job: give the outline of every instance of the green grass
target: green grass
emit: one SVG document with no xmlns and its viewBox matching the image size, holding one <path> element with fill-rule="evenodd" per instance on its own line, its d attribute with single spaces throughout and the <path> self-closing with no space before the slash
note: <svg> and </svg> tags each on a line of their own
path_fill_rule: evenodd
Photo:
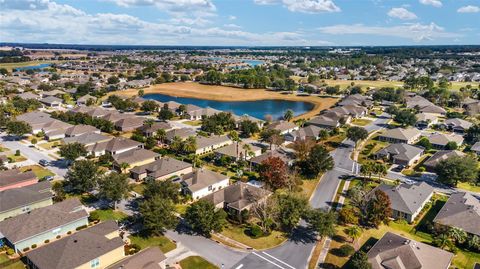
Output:
<svg viewBox="0 0 480 269">
<path fill-rule="evenodd" d="M 368 161 L 372 161 L 373 159 L 369 158 L 370 154 L 373 154 L 378 151 L 388 146 L 389 145 L 387 142 L 375 140 L 375 137 L 371 138 L 373 139 L 368 140 L 365 144 L 364 148 L 360 150 L 360 153 L 358 157 L 358 161 L 360 164 L 364 164 Z"/>
<path fill-rule="evenodd" d="M 8 158 L 12 161 L 11 162 L 15 163 L 16 162 L 21 162 L 27 160 L 27 158 L 21 155 L 17 156 L 14 154 L 10 155 L 6 157 Z"/>
<path fill-rule="evenodd" d="M 24 172 L 28 170 L 30 170 L 40 179 L 45 177 L 46 176 L 54 176 L 55 174 L 49 170 L 38 165 L 33 165 L 29 166 L 25 166 L 20 168 L 21 171 Z"/>
<path fill-rule="evenodd" d="M 257 249 L 268 249 L 279 245 L 287 239 L 285 235 L 281 232 L 277 231 L 273 231 L 270 235 L 258 238 L 253 238 L 245 234 L 246 225 L 236 225 L 228 223 L 224 228 L 221 234 L 243 244 L 251 247 Z"/>
<path fill-rule="evenodd" d="M 188 205 L 186 204 L 176 204 L 175 207 L 175 211 L 181 215 L 185 214 L 188 207 Z"/>
<path fill-rule="evenodd" d="M 8 63 L 2 63 L 0 64 L 0 68 L 4 68 L 8 70 L 8 71 L 12 71 L 14 68 L 30 66 L 33 66 L 41 64 L 49 63 L 53 63 L 62 62 L 60 61 L 29 61 L 27 62 Z"/>
<path fill-rule="evenodd" d="M 182 269 L 218 269 L 218 267 L 209 262 L 203 258 L 199 256 L 191 256 L 184 259 L 179 262 Z"/>
<path fill-rule="evenodd" d="M 163 253 L 166 253 L 176 248 L 176 244 L 166 237 L 164 236 L 150 236 L 143 234 L 135 234 L 137 235 L 133 235 L 129 236 L 129 240 L 130 239 L 132 244 L 136 244 L 140 246 L 141 250 L 152 246 L 157 246 L 161 249 Z"/>
<path fill-rule="evenodd" d="M 145 188 L 145 184 L 141 183 L 143 184 L 134 184 L 130 185 L 132 186 L 132 191 L 133 191 L 141 195 L 143 195 Z"/>
<path fill-rule="evenodd" d="M 199 126 L 201 125 L 201 121 L 199 120 L 195 121 L 186 121 L 182 123 L 193 126 Z"/>
<path fill-rule="evenodd" d="M 5 253 L 1 254 L 0 255 L 0 268 L 5 269 L 24 269 L 25 267 L 25 266 L 22 261 L 19 260 L 15 262 L 11 263 L 10 264 L 10 260 L 8 257 Z"/>
<path fill-rule="evenodd" d="M 120 211 L 109 209 L 106 209 L 102 210 L 96 210 L 91 212 L 91 213 L 95 212 L 98 214 L 100 221 L 113 220 L 121 221 L 122 220 L 128 217 L 126 214 Z"/>
<path fill-rule="evenodd" d="M 461 182 L 457 184 L 457 188 L 469 191 L 480 193 L 480 186 L 468 183 L 469 182 Z"/>
<path fill-rule="evenodd" d="M 371 123 L 372 121 L 373 120 L 365 119 L 355 119 L 351 121 L 351 125 L 352 124 L 360 126 L 365 126 Z"/>
<path fill-rule="evenodd" d="M 50 150 L 61 145 L 61 141 L 57 140 L 53 141 L 43 143 L 39 144 L 36 144 L 40 147 L 46 150 Z"/>
</svg>

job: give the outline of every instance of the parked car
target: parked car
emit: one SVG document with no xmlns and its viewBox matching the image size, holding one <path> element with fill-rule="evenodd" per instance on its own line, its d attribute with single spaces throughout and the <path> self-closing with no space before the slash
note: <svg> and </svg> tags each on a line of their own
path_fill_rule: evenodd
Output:
<svg viewBox="0 0 480 269">
<path fill-rule="evenodd" d="M 48 166 L 49 165 L 49 161 L 44 159 L 41 159 L 39 162 L 40 165 L 43 166 Z"/>
<path fill-rule="evenodd" d="M 48 181 L 52 181 L 54 178 L 54 176 L 46 176 L 42 178 L 44 179 L 42 180 Z"/>
</svg>

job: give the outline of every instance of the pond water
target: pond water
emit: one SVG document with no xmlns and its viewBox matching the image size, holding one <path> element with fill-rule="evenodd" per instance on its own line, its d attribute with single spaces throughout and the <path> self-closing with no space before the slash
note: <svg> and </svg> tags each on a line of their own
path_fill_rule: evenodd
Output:
<svg viewBox="0 0 480 269">
<path fill-rule="evenodd" d="M 313 109 L 314 105 L 308 102 L 280 100 L 269 100 L 247 101 L 220 101 L 208 100 L 193 98 L 177 97 L 161 94 L 146 94 L 142 98 L 155 100 L 162 102 L 174 101 L 183 104 L 190 104 L 202 107 L 209 107 L 224 111 L 228 111 L 240 116 L 247 115 L 264 120 L 266 115 L 271 115 L 275 119 L 280 119 L 289 108 L 293 111 L 295 116 L 305 113 Z"/>
<path fill-rule="evenodd" d="M 51 66 L 51 64 L 49 63 L 44 63 L 42 64 L 35 65 L 31 66 L 19 67 L 13 68 L 18 71 L 30 70 L 41 69 L 46 68 Z"/>
</svg>

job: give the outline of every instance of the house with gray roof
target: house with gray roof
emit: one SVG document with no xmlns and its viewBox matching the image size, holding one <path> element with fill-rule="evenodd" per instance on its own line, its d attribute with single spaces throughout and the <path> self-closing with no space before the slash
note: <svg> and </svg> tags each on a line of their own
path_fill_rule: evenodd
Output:
<svg viewBox="0 0 480 269">
<path fill-rule="evenodd" d="M 50 114 L 44 112 L 36 111 L 31 111 L 33 112 L 28 112 L 23 114 L 16 117 L 16 120 L 25 122 L 26 123 L 32 127 L 32 133 L 35 134 L 41 132 L 43 127 L 47 124 L 53 121 L 55 121 L 55 119 L 51 118 Z"/>
<path fill-rule="evenodd" d="M 141 127 L 137 128 L 138 130 L 142 132 L 143 135 L 147 137 L 154 136 L 158 131 L 162 129 L 166 131 L 165 132 L 169 131 L 173 129 L 173 126 L 166 122 L 156 122 L 150 125 L 144 124 Z"/>
<path fill-rule="evenodd" d="M 377 241 L 373 247 L 367 253 L 368 260 L 372 267 L 372 269 L 411 269 L 415 268 L 419 269 L 423 268 L 428 269 L 448 269 L 454 256 L 454 254 L 427 244 L 412 240 L 390 232 L 387 232 L 381 239 Z"/>
<path fill-rule="evenodd" d="M 44 106 L 45 107 L 53 108 L 57 108 L 61 106 L 62 103 L 63 105 L 63 100 L 54 96 L 50 96 L 43 98 L 39 100 Z"/>
<path fill-rule="evenodd" d="M 267 126 L 267 129 L 279 131 L 281 135 L 288 134 L 286 133 L 292 132 L 299 129 L 299 128 L 295 123 L 281 120 L 282 121 L 277 121 L 272 123 Z"/>
<path fill-rule="evenodd" d="M 465 192 L 457 192 L 453 193 L 434 219 L 433 222 L 438 225 L 459 228 L 470 234 L 480 236 L 480 198 L 477 194 L 473 194 Z"/>
<path fill-rule="evenodd" d="M 27 100 L 32 99 L 36 100 L 40 99 L 40 96 L 31 92 L 23 92 L 25 93 L 17 94 L 16 96 L 24 100 Z"/>
<path fill-rule="evenodd" d="M 456 143 L 457 146 L 461 146 L 463 143 L 464 139 L 461 135 L 455 134 L 434 133 L 427 138 L 435 149 L 445 149 L 448 143 L 452 142 Z"/>
<path fill-rule="evenodd" d="M 115 129 L 116 129 L 123 132 L 127 132 L 132 131 L 142 126 L 143 126 L 145 119 L 140 117 L 132 116 L 130 117 L 126 117 L 114 122 Z"/>
<path fill-rule="evenodd" d="M 416 96 L 406 98 L 406 104 L 407 108 L 416 109 L 420 112 L 425 113 L 432 113 L 441 115 L 445 115 L 446 114 L 446 110 L 445 109 L 434 104 L 428 100 L 421 96 L 417 95 L 414 95 Z"/>
<path fill-rule="evenodd" d="M 187 138 L 191 136 L 196 136 L 196 132 L 194 129 L 190 128 L 181 128 L 177 129 L 173 129 L 169 131 L 166 132 L 166 141 L 167 143 L 171 143 L 174 139 L 176 137 L 181 138 L 179 139 L 184 140 Z"/>
<path fill-rule="evenodd" d="M 77 198 L 73 198 L 48 206 L 35 209 L 26 214 L 22 214 L 11 218 L 6 219 L 0 222 L 0 233 L 11 247 L 17 252 L 30 248 L 34 245 L 41 246 L 45 240 L 54 240 L 58 235 L 62 236 L 65 235 L 70 231 L 74 231 L 79 227 L 88 225 L 88 214 L 81 203 Z"/>
<path fill-rule="evenodd" d="M 471 146 L 470 150 L 474 152 L 478 155 L 480 155 L 480 141 L 478 142 L 477 142 L 473 145 Z"/>
<path fill-rule="evenodd" d="M 119 234 L 117 222 L 110 220 L 93 226 L 56 241 L 50 243 L 42 247 L 32 250 L 26 254 L 26 263 L 33 269 L 69 269 L 92 268 L 105 268 L 125 258 L 124 247 L 124 243 Z"/>
<path fill-rule="evenodd" d="M 379 140 L 384 141 L 391 143 L 399 143 L 412 144 L 419 139 L 421 135 L 421 131 L 415 128 L 393 128 L 395 129 L 390 129 L 388 130 L 384 133 L 379 135 L 378 138 Z"/>
<path fill-rule="evenodd" d="M 113 164 L 113 168 L 119 170 L 117 171 L 122 171 L 122 163 L 130 164 L 125 170 L 126 173 L 132 168 L 137 166 L 141 166 L 153 162 L 160 157 L 160 154 L 153 151 L 141 148 L 135 148 L 133 149 L 116 154 L 113 154 L 112 157 L 114 161 Z"/>
<path fill-rule="evenodd" d="M 89 125 L 80 124 L 78 125 L 74 125 L 71 127 L 66 129 L 65 132 L 65 136 L 68 137 L 74 137 L 79 136 L 85 134 L 94 134 L 92 133 L 100 134 L 101 132 L 100 130 L 94 127 Z"/>
<path fill-rule="evenodd" d="M 277 157 L 281 159 L 288 165 L 293 165 L 295 158 L 295 157 L 292 152 L 290 152 L 282 148 L 278 148 L 273 150 L 269 150 L 262 154 L 258 156 L 251 159 L 251 163 L 255 166 L 259 166 L 263 163 L 262 162 L 271 157 Z"/>
<path fill-rule="evenodd" d="M 414 184 L 406 184 L 404 183 L 397 186 L 393 185 L 381 184 L 371 191 L 373 194 L 376 190 L 380 190 L 386 193 L 390 200 L 392 212 L 392 218 L 397 219 L 404 219 L 410 223 L 414 221 L 423 208 L 430 200 L 435 190 L 428 184 L 424 182 L 419 182 Z"/>
<path fill-rule="evenodd" d="M 321 128 L 315 125 L 310 125 L 305 127 L 304 127 L 292 132 L 285 134 L 285 140 L 290 141 L 305 140 L 309 139 L 316 140 L 320 137 L 319 136 L 320 131 L 324 128 Z"/>
<path fill-rule="evenodd" d="M 89 100 L 93 100 L 89 102 L 96 102 L 97 98 L 88 94 L 82 96 L 77 99 L 76 104 L 79 106 L 84 106 L 88 104 Z"/>
<path fill-rule="evenodd" d="M 417 120 L 415 124 L 415 127 L 422 129 L 424 129 L 430 127 L 430 126 L 438 123 L 438 117 L 436 114 L 428 113 L 419 113 L 415 115 Z"/>
<path fill-rule="evenodd" d="M 215 152 L 218 157 L 225 156 L 230 158 L 235 161 L 240 160 L 248 160 L 254 157 L 260 156 L 262 152 L 261 148 L 251 144 L 247 144 L 243 142 L 233 142 L 232 144 L 216 149 Z M 248 145 L 249 149 L 247 150 L 243 148 L 247 145 Z"/>
<path fill-rule="evenodd" d="M 457 150 L 441 150 L 436 152 L 423 163 L 423 165 L 426 169 L 427 171 L 431 172 L 435 172 L 435 169 L 438 164 L 442 161 L 455 156 L 462 157 L 466 154 L 462 152 Z"/>
<path fill-rule="evenodd" d="M 86 147 L 88 152 L 92 152 L 92 149 L 95 144 L 108 141 L 112 139 L 112 137 L 107 136 L 100 133 L 87 133 L 72 137 L 67 137 L 63 139 L 64 144 L 75 143 L 79 143 L 85 146 Z"/>
<path fill-rule="evenodd" d="M 225 175 L 206 169 L 201 168 L 193 171 L 193 172 L 186 174 L 181 177 L 181 182 L 182 188 L 184 193 L 191 196 L 195 201 L 205 196 L 223 188 L 227 187 L 229 184 L 229 176 Z"/>
<path fill-rule="evenodd" d="M 211 135 L 213 136 L 206 137 L 200 136 L 196 137 L 196 143 L 197 147 L 195 151 L 195 154 L 199 155 L 211 152 L 216 149 L 232 144 L 234 142 L 226 135 L 221 135 L 217 136 L 215 135 Z"/>
<path fill-rule="evenodd" d="M 10 189 L 16 188 L 23 187 L 34 184 L 38 182 L 38 178 L 33 171 L 28 171 L 22 172 L 16 168 L 11 170 L 0 171 L 0 191 L 4 191 Z"/>
<path fill-rule="evenodd" d="M 186 174 L 193 172 L 192 164 L 188 163 L 169 157 L 163 157 L 153 162 L 143 165 L 134 167 L 130 170 L 130 174 L 133 179 L 137 180 L 143 180 L 148 177 L 155 180 L 165 180 L 174 177 L 179 177 Z"/>
<path fill-rule="evenodd" d="M 336 115 L 319 115 L 321 116 L 314 117 L 307 122 L 308 125 L 312 125 L 317 126 L 321 128 L 326 128 L 331 129 L 335 128 L 340 127 L 341 123 L 344 118 Z M 347 117 L 347 120 L 344 121 L 347 122 L 350 118 L 351 117 Z"/>
<path fill-rule="evenodd" d="M 48 181 L 41 182 L 23 187 L 10 189 L 0 192 L 0 221 L 12 217 L 29 212 L 35 209 L 51 205 L 53 204 L 52 198 L 51 185 Z"/>
<path fill-rule="evenodd" d="M 443 122 L 443 125 L 446 126 L 447 130 L 450 130 L 454 132 L 462 134 L 466 132 L 472 125 L 473 127 L 473 123 L 470 122 L 462 119 L 456 118 L 451 118 L 453 119 L 448 119 Z"/>
<path fill-rule="evenodd" d="M 159 247 L 155 247 L 150 247 L 135 254 L 127 257 L 114 264 L 107 267 L 106 269 L 167 269 L 166 261 L 167 257 L 164 254 Z"/>
<path fill-rule="evenodd" d="M 375 155 L 377 159 L 383 159 L 388 161 L 394 164 L 409 166 L 417 162 L 421 157 L 425 149 L 418 147 L 402 143 L 394 143 L 396 144 L 391 144 L 385 148 L 382 149 L 376 152 Z"/>
<path fill-rule="evenodd" d="M 352 105 L 366 107 L 371 107 L 373 104 L 373 102 L 371 98 L 370 97 L 359 94 L 355 94 L 351 95 L 346 96 L 348 97 L 343 98 L 341 102 L 340 102 L 337 104 L 341 106 Z"/>
</svg>

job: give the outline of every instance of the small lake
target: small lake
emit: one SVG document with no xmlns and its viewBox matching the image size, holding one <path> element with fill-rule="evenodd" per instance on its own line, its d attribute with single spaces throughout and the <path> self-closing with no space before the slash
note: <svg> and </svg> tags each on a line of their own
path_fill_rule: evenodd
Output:
<svg viewBox="0 0 480 269">
<path fill-rule="evenodd" d="M 205 108 L 206 107 L 210 107 L 219 110 L 231 112 L 239 116 L 248 115 L 260 119 L 265 119 L 265 115 L 271 115 L 275 119 L 282 118 L 286 110 L 291 109 L 294 113 L 295 116 L 305 113 L 313 109 L 314 105 L 308 102 L 280 100 L 269 100 L 247 101 L 219 101 L 199 99 L 193 98 L 177 97 L 161 94 L 146 94 L 142 98 L 155 100 L 162 102 L 174 101 L 183 104 L 190 104 Z"/>
<path fill-rule="evenodd" d="M 19 67 L 14 68 L 15 70 L 20 71 L 31 70 L 47 68 L 51 66 L 51 64 L 49 63 L 45 63 L 36 65 L 31 66 Z"/>
</svg>

